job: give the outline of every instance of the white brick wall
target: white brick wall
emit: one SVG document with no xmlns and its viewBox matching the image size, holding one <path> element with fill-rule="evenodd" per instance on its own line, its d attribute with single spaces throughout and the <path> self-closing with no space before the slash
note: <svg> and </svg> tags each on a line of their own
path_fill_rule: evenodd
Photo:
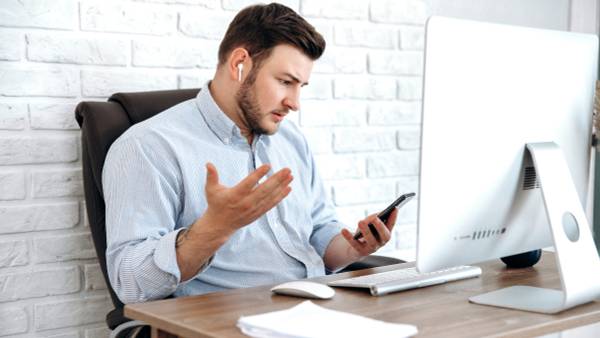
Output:
<svg viewBox="0 0 600 338">
<path fill-rule="evenodd" d="M 102 65 L 125 66 L 128 62 L 128 53 L 129 41 L 125 39 L 101 38 L 74 37 L 67 34 L 26 34 L 28 60 L 35 61 L 74 64 L 91 64 Z"/>
<path fill-rule="evenodd" d="M 75 105 L 82 100 L 104 100 L 114 92 L 198 87 L 213 76 L 218 46 L 229 22 L 239 9 L 256 2 L 252 0 L 137 0 L 115 1 L 76 0 L 1 0 L 0 5 L 0 337 L 97 338 L 109 335 L 103 320 L 112 305 L 97 261 L 84 210 L 79 132 L 73 113 Z M 399 194 L 417 189 L 424 31 L 427 8 L 424 0 L 286 0 L 281 2 L 300 12 L 323 34 L 327 41 L 327 52 L 316 64 L 308 86 L 302 93 L 301 111 L 289 118 L 300 126 L 311 145 L 327 189 L 337 207 L 340 218 L 353 229 L 360 218 L 378 211 Z M 413 201 L 402 210 L 394 238 L 384 250 L 415 248 L 416 205 Z"/>
</svg>

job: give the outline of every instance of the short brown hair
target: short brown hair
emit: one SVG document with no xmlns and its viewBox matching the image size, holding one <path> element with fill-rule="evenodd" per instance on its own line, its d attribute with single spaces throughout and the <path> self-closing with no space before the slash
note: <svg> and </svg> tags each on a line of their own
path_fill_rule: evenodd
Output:
<svg viewBox="0 0 600 338">
<path fill-rule="evenodd" d="M 288 44 L 299 49 L 312 60 L 318 59 L 322 54 L 325 48 L 325 41 L 313 26 L 291 9 L 281 4 L 273 3 L 267 5 L 261 4 L 247 7 L 238 13 L 230 24 L 220 45 L 218 55 L 220 64 L 224 64 L 229 53 L 235 48 L 242 47 L 248 51 L 254 62 L 257 66 L 269 56 L 273 48 L 281 44 Z"/>
</svg>

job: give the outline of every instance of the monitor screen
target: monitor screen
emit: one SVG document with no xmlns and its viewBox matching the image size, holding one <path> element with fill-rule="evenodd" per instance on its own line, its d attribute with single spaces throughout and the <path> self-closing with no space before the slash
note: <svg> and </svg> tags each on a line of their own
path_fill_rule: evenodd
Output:
<svg viewBox="0 0 600 338">
<path fill-rule="evenodd" d="M 533 142 L 554 142 L 559 146 L 568 165 L 579 200 L 584 207 L 587 200 L 591 146 L 593 96 L 597 77 L 598 39 L 592 35 L 518 27 L 439 17 L 431 17 L 427 23 L 426 36 L 418 217 L 417 264 L 419 270 L 425 272 L 465 264 L 470 264 L 550 246 L 553 244 L 538 178 L 526 145 Z"/>
</svg>

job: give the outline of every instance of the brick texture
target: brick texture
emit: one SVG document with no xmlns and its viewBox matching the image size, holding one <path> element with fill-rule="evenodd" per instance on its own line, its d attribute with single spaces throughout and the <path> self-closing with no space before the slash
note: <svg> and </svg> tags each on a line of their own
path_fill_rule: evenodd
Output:
<svg viewBox="0 0 600 338">
<path fill-rule="evenodd" d="M 79 92 L 79 79 L 78 72 L 72 69 L 56 68 L 48 69 L 20 68 L 24 66 L 8 67 L 0 64 L 0 77 L 2 80 L 0 83 L 0 96 L 37 96 L 60 97 L 75 97 Z"/>
<path fill-rule="evenodd" d="M 101 38 L 80 37 L 69 34 L 29 34 L 27 37 L 27 59 L 34 61 L 76 64 L 89 64 L 106 65 L 123 66 L 128 63 L 129 52 L 129 44 L 127 39 Z"/>
<path fill-rule="evenodd" d="M 24 199 L 26 195 L 25 180 L 25 176 L 23 172 L 15 171 L 10 172 L 0 172 L 0 200 L 15 200 Z"/>
<path fill-rule="evenodd" d="M 0 268 L 7 267 L 21 266 L 29 263 L 28 254 L 28 248 L 26 240 L 18 240 L 16 241 L 4 241 L 0 242 Z"/>
<path fill-rule="evenodd" d="M 53 163 L 72 162 L 78 159 L 77 137 L 73 136 L 68 136 L 58 135 L 56 136 L 37 136 L 39 137 L 27 136 L 0 137 L 0 165 L 21 164 L 30 164 Z"/>
<path fill-rule="evenodd" d="M 0 233 L 11 233 L 35 231 L 72 228 L 79 223 L 79 210 L 77 202 L 64 202 L 60 203 L 23 205 L 0 206 Z"/>
<path fill-rule="evenodd" d="M 0 130 L 22 130 L 26 127 L 27 123 L 27 104 L 23 103 L 0 103 Z"/>
<path fill-rule="evenodd" d="M 4 0 L 2 3 L 2 9 L 0 12 L 0 25 L 10 27 L 28 27 L 45 28 L 68 29 L 74 29 L 77 24 L 77 1 L 72 0 L 39 1 L 35 0 Z"/>
<path fill-rule="evenodd" d="M 34 251 L 35 261 L 40 263 L 53 262 L 58 262 L 74 260 L 86 259 L 95 257 L 95 253 L 91 237 L 91 235 L 87 233 L 83 233 L 81 234 L 74 234 L 61 236 L 41 237 L 34 239 Z"/>
<path fill-rule="evenodd" d="M 0 60 L 11 61 L 16 61 L 21 59 L 23 53 L 24 47 L 24 41 L 23 34 L 6 30 L 0 30 L 0 35 L 3 37 L 0 40 Z"/>
<path fill-rule="evenodd" d="M 177 15 L 175 11 L 168 7 L 148 4 L 135 3 L 95 2 L 82 2 L 80 6 L 80 14 L 81 26 L 82 30 L 134 33 L 144 34 L 163 35 L 169 33 L 174 32 L 176 28 Z"/>
<path fill-rule="evenodd" d="M 4 318 L 0 322 L 0 336 L 8 336 L 26 332 L 28 328 L 29 319 L 27 310 L 23 307 L 19 306 L 4 306 L 0 308 L 0 318 Z M 8 318 L 11 320 L 4 320 Z"/>
<path fill-rule="evenodd" d="M 22 299 L 72 293 L 79 291 L 80 287 L 80 275 L 78 267 L 68 267 L 42 271 L 13 274 L 4 275 L 0 274 L 0 285 L 2 285 L 2 293 L 0 293 L 0 302 L 12 301 Z"/>
<path fill-rule="evenodd" d="M 41 331 L 51 329 L 82 325 L 98 322 L 99 314 L 104 314 L 113 308 L 109 298 L 103 296 L 101 297 L 89 297 L 85 299 L 46 303 L 39 303 L 35 305 L 35 316 L 34 323 L 36 331 Z"/>
</svg>

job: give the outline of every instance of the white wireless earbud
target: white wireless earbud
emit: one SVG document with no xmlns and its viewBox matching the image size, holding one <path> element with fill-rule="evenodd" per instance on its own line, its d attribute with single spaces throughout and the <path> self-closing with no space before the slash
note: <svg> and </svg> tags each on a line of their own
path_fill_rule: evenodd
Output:
<svg viewBox="0 0 600 338">
<path fill-rule="evenodd" d="M 238 81 L 241 82 L 242 78 L 243 64 L 241 63 L 237 65 L 238 71 Z"/>
</svg>

